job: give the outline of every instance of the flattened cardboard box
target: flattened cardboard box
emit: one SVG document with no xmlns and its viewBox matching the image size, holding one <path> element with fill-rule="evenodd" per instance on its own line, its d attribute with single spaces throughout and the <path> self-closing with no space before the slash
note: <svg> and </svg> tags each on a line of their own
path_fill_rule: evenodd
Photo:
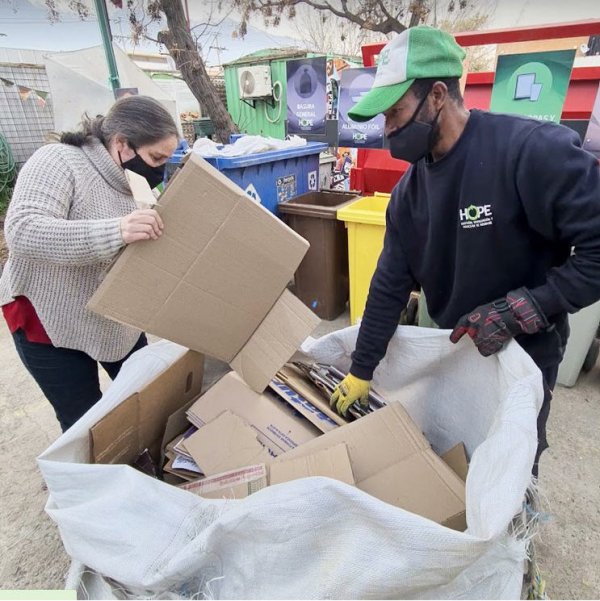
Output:
<svg viewBox="0 0 600 601">
<path fill-rule="evenodd" d="M 338 423 L 335 421 L 307 399 L 283 382 L 278 378 L 274 378 L 269 385 L 269 389 L 276 393 L 276 394 L 307 419 L 321 431 L 326 432 L 330 431 L 338 427 Z"/>
<path fill-rule="evenodd" d="M 236 373 L 229 372 L 200 397 L 196 401 L 189 409 L 190 421 L 200 428 L 205 424 L 213 420 L 227 409 L 244 420 L 256 431 L 258 441 L 267 448 L 272 456 L 277 456 L 309 441 L 322 434 L 314 425 L 293 410 L 291 406 L 268 391 L 261 394 L 250 389 Z"/>
<path fill-rule="evenodd" d="M 285 364 L 277 373 L 276 379 L 288 387 L 296 392 L 338 425 L 344 425 L 349 422 L 329 407 L 328 399 L 324 398 L 323 393 L 311 382 L 304 376 L 296 366 L 289 364 Z"/>
<path fill-rule="evenodd" d="M 206 498 L 219 499 L 241 499 L 267 486 L 267 473 L 265 464 L 259 464 L 233 470 L 184 484 L 178 485 L 182 489 Z"/>
<path fill-rule="evenodd" d="M 291 356 L 319 322 L 318 318 L 298 299 L 285 289 L 309 247 L 308 243 L 268 211 L 248 198 L 240 188 L 201 158 L 192 155 L 178 175 L 163 194 L 157 207 L 166 226 L 161 239 L 129 245 L 111 268 L 87 306 L 100 314 L 186 346 L 229 363 L 254 390 L 262 391 L 277 371 Z"/>
<path fill-rule="evenodd" d="M 265 463 L 269 457 L 268 452 L 257 439 L 256 432 L 241 418 L 227 409 L 217 417 L 209 422 L 188 438 L 185 443 L 186 447 L 195 462 L 206 477 L 256 464 Z"/>
<path fill-rule="evenodd" d="M 179 485 L 183 489 L 203 497 L 217 499 L 227 498 L 241 499 L 270 485 L 286 482 L 300 478 L 315 476 L 323 476 L 337 479 L 350 485 L 355 484 L 348 455 L 345 445 L 341 444 L 334 447 L 321 450 L 313 454 L 289 460 L 276 461 L 269 466 L 269 476 L 265 464 L 251 465 L 218 474 Z"/>
<path fill-rule="evenodd" d="M 465 484 L 457 475 L 431 448 L 426 439 L 401 405 L 395 402 L 349 424 L 331 431 L 286 453 L 281 459 L 289 460 L 296 457 L 301 457 L 340 443 L 346 444 L 357 488 L 366 492 L 381 500 L 455 529 L 465 530 Z"/>
</svg>

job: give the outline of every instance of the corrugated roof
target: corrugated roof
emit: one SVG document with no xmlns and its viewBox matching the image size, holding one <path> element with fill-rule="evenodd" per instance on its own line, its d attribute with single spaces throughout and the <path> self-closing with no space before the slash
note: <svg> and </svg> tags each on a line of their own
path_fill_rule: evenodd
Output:
<svg viewBox="0 0 600 601">
<path fill-rule="evenodd" d="M 297 58 L 307 56 L 307 51 L 300 48 L 290 47 L 286 48 L 273 48 L 263 49 L 244 56 L 237 59 L 224 65 L 225 67 L 229 66 L 253 63 L 257 63 L 275 60 L 280 60 L 288 58 Z"/>
<path fill-rule="evenodd" d="M 0 63 L 4 64 L 25 65 L 43 68 L 44 64 L 44 55 L 49 51 L 44 51 L 28 49 L 8 48 L 0 48 Z"/>
</svg>

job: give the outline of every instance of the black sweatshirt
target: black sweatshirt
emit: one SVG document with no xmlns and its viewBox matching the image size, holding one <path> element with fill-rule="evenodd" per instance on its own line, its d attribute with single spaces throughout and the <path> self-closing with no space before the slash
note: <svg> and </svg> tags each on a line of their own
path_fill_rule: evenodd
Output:
<svg viewBox="0 0 600 601">
<path fill-rule="evenodd" d="M 460 317 L 480 305 L 505 296 L 510 291 L 525 285 L 532 293 L 555 328 L 550 331 L 516 338 L 541 368 L 560 363 L 568 335 L 567 312 L 574 312 L 600 299 L 600 169 L 596 159 L 581 148 L 579 137 L 570 129 L 553 123 L 472 110 L 462 136 L 444 157 L 434 163 L 423 158 L 411 167 L 395 188 L 387 210 L 385 244 L 372 281 L 350 373 L 367 381 L 384 355 L 410 293 L 419 283 L 426 295 L 429 312 L 440 328 L 453 328 Z"/>
</svg>

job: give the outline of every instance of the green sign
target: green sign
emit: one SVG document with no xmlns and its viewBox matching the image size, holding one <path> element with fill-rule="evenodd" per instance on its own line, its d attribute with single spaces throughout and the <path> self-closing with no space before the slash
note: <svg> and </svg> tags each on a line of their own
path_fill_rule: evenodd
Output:
<svg viewBox="0 0 600 601">
<path fill-rule="evenodd" d="M 568 87 L 575 54 L 575 49 L 524 54 L 504 55 L 498 57 L 495 79 L 493 86 L 490 111 L 521 115 L 541 120 L 559 122 Z"/>
</svg>

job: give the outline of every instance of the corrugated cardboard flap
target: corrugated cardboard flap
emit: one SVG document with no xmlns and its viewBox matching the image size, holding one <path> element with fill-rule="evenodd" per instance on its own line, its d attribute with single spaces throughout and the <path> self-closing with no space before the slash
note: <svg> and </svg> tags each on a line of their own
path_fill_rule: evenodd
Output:
<svg viewBox="0 0 600 601">
<path fill-rule="evenodd" d="M 282 357 L 284 362 L 288 360 L 319 323 L 320 319 L 296 297 L 285 289 L 274 306 L 250 338 L 230 364 L 232 368 L 236 371 L 253 390 L 260 392 L 266 388 L 275 374 L 282 366 Z"/>
<path fill-rule="evenodd" d="M 460 442 L 440 456 L 444 461 L 464 482 L 466 482 L 468 471 L 468 460 L 464 443 Z"/>
<path fill-rule="evenodd" d="M 269 465 L 269 484 L 272 485 L 306 477 L 319 476 L 332 478 L 353 486 L 355 482 L 347 449 L 344 443 L 338 445 L 317 451 L 311 454 L 300 457 L 289 458 L 284 454 Z"/>
</svg>

